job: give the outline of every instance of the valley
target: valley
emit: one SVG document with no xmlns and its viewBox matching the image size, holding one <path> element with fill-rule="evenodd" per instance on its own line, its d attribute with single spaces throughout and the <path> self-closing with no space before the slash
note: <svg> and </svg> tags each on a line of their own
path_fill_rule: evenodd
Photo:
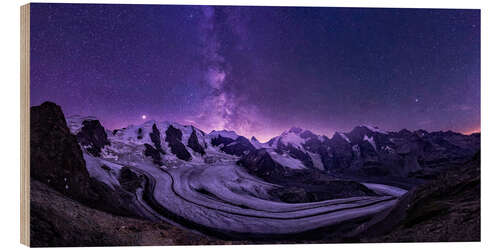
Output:
<svg viewBox="0 0 500 250">
<path fill-rule="evenodd" d="M 358 126 L 348 133 L 336 133 L 330 138 L 295 127 L 263 144 L 254 138 L 250 140 L 231 131 L 214 131 L 207 133 L 196 128 L 175 123 L 151 121 L 112 131 L 105 129 L 95 118 L 72 116 L 65 119 L 59 107 L 51 103 L 45 103 L 33 110 L 35 119 L 34 130 L 45 143 L 57 145 L 48 154 L 58 155 L 67 151 L 58 147 L 58 140 L 73 140 L 82 149 L 64 157 L 73 157 L 85 165 L 76 172 L 68 172 L 67 158 L 60 164 L 62 169 L 34 168 L 34 178 L 52 187 L 65 195 L 96 209 L 112 214 L 137 218 L 156 223 L 167 223 L 195 233 L 227 241 L 275 242 L 291 240 L 340 242 L 363 238 L 366 231 L 387 219 L 385 215 L 394 209 L 410 190 L 465 162 L 469 161 L 479 149 L 479 136 L 445 132 L 408 131 L 388 132 L 369 126 Z M 32 164 L 54 164 L 59 158 L 32 159 Z M 55 127 L 61 130 L 59 137 L 52 137 Z M 76 173 L 89 177 L 75 179 Z M 78 191 L 84 185 L 87 189 Z"/>
</svg>

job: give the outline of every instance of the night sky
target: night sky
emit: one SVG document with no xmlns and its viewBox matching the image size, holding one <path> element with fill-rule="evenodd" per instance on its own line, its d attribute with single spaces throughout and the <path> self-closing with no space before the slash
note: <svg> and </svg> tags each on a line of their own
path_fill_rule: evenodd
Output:
<svg viewBox="0 0 500 250">
<path fill-rule="evenodd" d="M 31 4 L 31 105 L 38 105 L 45 101 L 52 101 L 60 105 L 66 115 L 94 115 L 110 130 L 152 119 L 159 121 L 167 120 L 195 126 L 208 132 L 214 129 L 230 129 L 249 137 L 253 135 L 264 141 L 295 125 L 329 137 L 336 131 L 348 131 L 360 124 L 377 126 L 385 130 L 415 129 L 438 130 L 452 130 L 466 133 L 480 130 L 480 10 L 472 10 L 325 8 L 227 7 L 197 6 Z"/>
</svg>

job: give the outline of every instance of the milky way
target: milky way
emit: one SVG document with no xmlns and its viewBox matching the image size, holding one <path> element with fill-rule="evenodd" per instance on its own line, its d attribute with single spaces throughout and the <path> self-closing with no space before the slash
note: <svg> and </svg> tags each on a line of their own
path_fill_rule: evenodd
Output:
<svg viewBox="0 0 500 250">
<path fill-rule="evenodd" d="M 208 132 L 214 129 L 227 129 L 265 140 L 295 125 L 330 136 L 336 131 L 347 131 L 360 124 L 374 125 L 386 130 L 412 129 L 468 131 L 480 131 L 480 10 L 325 8 L 232 7 L 195 6 L 31 4 L 31 105 L 37 105 L 45 101 L 53 101 L 61 106 L 66 115 L 78 114 L 96 116 L 107 128 L 111 129 L 144 122 L 142 116 L 160 121 L 167 120 L 194 125 Z"/>
</svg>

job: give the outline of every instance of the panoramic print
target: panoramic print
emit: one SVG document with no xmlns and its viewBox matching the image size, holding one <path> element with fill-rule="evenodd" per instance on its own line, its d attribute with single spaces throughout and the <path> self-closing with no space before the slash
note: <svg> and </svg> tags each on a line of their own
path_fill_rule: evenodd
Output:
<svg viewBox="0 0 500 250">
<path fill-rule="evenodd" d="M 79 4 L 49 4 L 31 3 L 30 25 L 30 234 L 32 246 L 102 246 L 252 244 L 480 241 L 480 10 L 367 8 Z"/>
</svg>

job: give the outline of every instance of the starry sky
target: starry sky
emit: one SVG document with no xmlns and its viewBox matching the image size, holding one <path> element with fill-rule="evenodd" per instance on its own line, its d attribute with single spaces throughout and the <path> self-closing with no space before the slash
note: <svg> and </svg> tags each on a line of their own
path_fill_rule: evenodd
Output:
<svg viewBox="0 0 500 250">
<path fill-rule="evenodd" d="M 402 129 L 451 130 L 466 133 L 480 130 L 480 10 L 352 8 L 244 7 L 204 6 L 31 4 L 31 106 L 50 100 L 60 105 L 66 115 L 95 115 L 107 129 L 142 123 L 151 119 L 159 121 L 167 120 L 195 126 L 208 132 L 220 129 L 234 130 L 244 136 L 255 136 L 263 142 L 295 125 L 329 137 L 336 131 L 350 131 L 354 126 L 365 124 L 392 131 Z"/>
</svg>

